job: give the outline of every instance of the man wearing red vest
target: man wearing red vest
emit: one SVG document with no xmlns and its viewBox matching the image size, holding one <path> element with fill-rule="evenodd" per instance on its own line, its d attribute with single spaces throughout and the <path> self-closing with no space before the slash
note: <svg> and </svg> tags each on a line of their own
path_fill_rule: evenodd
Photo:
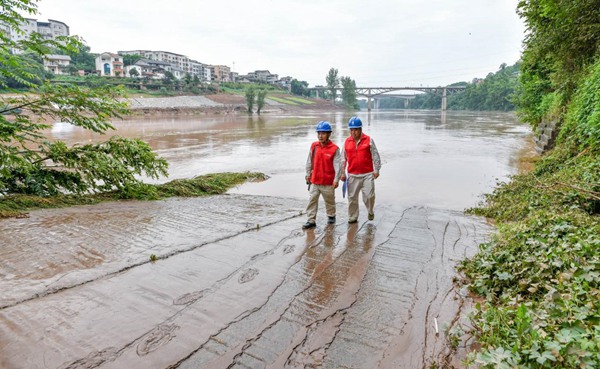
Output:
<svg viewBox="0 0 600 369">
<path fill-rule="evenodd" d="M 315 227 L 319 196 L 322 195 L 325 203 L 326 211 L 328 218 L 328 224 L 334 224 L 336 221 L 335 190 L 338 186 L 342 172 L 341 167 L 341 156 L 339 147 L 330 140 L 332 129 L 330 123 L 325 121 L 318 122 L 316 129 L 318 140 L 312 143 L 306 164 L 306 180 L 309 185 L 309 202 L 306 209 L 308 217 L 307 221 L 301 228 L 306 229 Z"/>
<path fill-rule="evenodd" d="M 374 180 L 379 177 L 379 172 L 381 165 L 380 156 L 373 140 L 367 135 L 362 132 L 362 121 L 357 117 L 352 117 L 349 121 L 350 136 L 346 140 L 343 147 L 343 169 L 347 166 L 348 178 L 347 177 L 348 199 L 349 203 L 348 208 L 349 218 L 348 223 L 357 223 L 359 214 L 359 204 L 358 202 L 359 192 L 362 192 L 362 198 L 368 212 L 368 219 L 373 221 L 374 217 L 375 191 Z M 341 181 L 346 180 L 346 176 L 342 174 Z"/>
</svg>

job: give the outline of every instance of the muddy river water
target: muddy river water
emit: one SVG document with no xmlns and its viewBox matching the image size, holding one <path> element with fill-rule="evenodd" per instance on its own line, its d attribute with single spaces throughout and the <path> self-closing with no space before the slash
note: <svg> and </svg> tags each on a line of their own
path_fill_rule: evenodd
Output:
<svg viewBox="0 0 600 369">
<path fill-rule="evenodd" d="M 361 112 L 365 132 L 376 141 L 382 160 L 381 175 L 376 181 L 375 221 L 368 221 L 363 207 L 358 224 L 347 225 L 346 203 L 339 188 L 336 193 L 338 219 L 336 225 L 326 225 L 322 202 L 315 230 L 301 231 L 307 197 L 303 171 L 310 143 L 316 139 L 315 124 L 328 119 L 335 129 L 331 139 L 340 145 L 347 135 L 347 114 L 306 113 L 301 115 L 267 114 L 260 116 L 227 115 L 137 118 L 115 123 L 119 135 L 143 139 L 169 162 L 169 176 L 157 182 L 223 171 L 260 171 L 270 176 L 266 181 L 242 185 L 221 196 L 148 202 L 127 202 L 30 212 L 29 218 L 0 220 L 0 368 L 401 368 L 458 367 L 471 342 L 463 339 L 457 353 L 450 349 L 446 335 L 463 320 L 470 304 L 465 292 L 452 284 L 457 262 L 473 254 L 493 229 L 482 219 L 464 215 L 462 211 L 477 204 L 486 192 L 518 170 L 519 157 L 531 151 L 531 131 L 510 113 L 394 111 Z M 72 144 L 106 139 L 57 122 L 47 134 Z"/>
<path fill-rule="evenodd" d="M 515 173 L 518 155 L 531 147 L 529 126 L 518 124 L 512 113 L 462 112 L 449 112 L 444 115 L 437 111 L 386 111 L 362 115 L 365 125 L 364 132 L 372 137 L 379 148 L 383 162 L 382 177 L 378 182 L 377 195 L 381 202 L 403 205 L 425 205 L 460 210 L 475 205 L 481 198 L 482 194 L 490 191 L 498 180 L 505 180 L 508 175 Z M 304 166 L 310 143 L 317 139 L 313 128 L 319 120 L 327 120 L 333 123 L 333 141 L 340 146 L 348 135 L 346 124 L 349 116 L 341 114 L 316 114 L 303 116 L 252 116 L 226 115 L 197 118 L 190 117 L 133 120 L 115 123 L 119 136 L 138 137 L 149 143 L 170 164 L 169 179 L 186 178 L 208 173 L 230 171 L 261 171 L 272 177 L 265 183 L 245 185 L 231 192 L 261 195 L 306 198 L 306 189 L 304 185 Z M 72 143 L 106 138 L 88 133 L 67 124 L 57 123 L 51 131 L 51 136 Z"/>
</svg>

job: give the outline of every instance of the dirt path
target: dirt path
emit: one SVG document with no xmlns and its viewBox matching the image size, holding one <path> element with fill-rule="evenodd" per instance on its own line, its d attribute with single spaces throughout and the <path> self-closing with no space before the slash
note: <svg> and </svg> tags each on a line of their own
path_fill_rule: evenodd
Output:
<svg viewBox="0 0 600 369">
<path fill-rule="evenodd" d="M 405 209 L 379 206 L 375 221 L 348 225 L 341 211 L 336 225 L 325 226 L 325 219 L 318 219 L 320 226 L 313 230 L 302 231 L 304 200 L 240 195 L 226 195 L 208 198 L 103 204 L 98 206 L 32 212 L 30 219 L 12 219 L 0 221 L 0 258 L 4 261 L 0 269 L 0 368 L 13 368 L 428 368 L 433 364 L 459 365 L 460 355 L 452 355 L 445 334 L 458 321 L 464 295 L 452 287 L 455 263 L 476 251 L 476 245 L 486 239 L 490 229 L 482 220 L 455 212 L 416 207 Z M 158 256 L 158 262 L 148 262 L 151 254 Z"/>
</svg>

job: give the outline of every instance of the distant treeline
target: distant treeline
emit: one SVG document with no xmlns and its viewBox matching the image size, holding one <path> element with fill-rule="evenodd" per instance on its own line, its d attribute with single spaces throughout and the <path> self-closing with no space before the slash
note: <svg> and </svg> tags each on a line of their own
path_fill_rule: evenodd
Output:
<svg viewBox="0 0 600 369">
<path fill-rule="evenodd" d="M 475 79 L 471 82 L 456 82 L 449 86 L 467 86 L 464 91 L 454 93 L 447 95 L 447 110 L 454 110 L 504 111 L 511 111 L 515 109 L 513 100 L 518 83 L 518 77 L 519 65 L 517 62 L 515 65 L 509 66 L 502 64 L 496 73 L 491 73 L 483 79 Z M 378 109 L 441 109 L 442 97 L 440 93 L 436 94 L 432 93 L 418 93 L 414 99 L 407 99 L 395 97 L 385 98 L 380 99 Z M 361 99 L 360 104 L 361 109 L 367 108 L 367 102 Z"/>
</svg>

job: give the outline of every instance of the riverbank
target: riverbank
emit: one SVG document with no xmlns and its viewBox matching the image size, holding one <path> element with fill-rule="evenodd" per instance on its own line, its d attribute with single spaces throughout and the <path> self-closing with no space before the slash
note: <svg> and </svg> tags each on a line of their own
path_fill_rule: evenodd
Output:
<svg viewBox="0 0 600 369">
<path fill-rule="evenodd" d="M 470 354 L 469 362 L 484 367 L 563 368 L 598 367 L 600 354 L 600 341 L 598 301 L 600 297 L 600 259 L 597 252 L 600 241 L 600 141 L 598 134 L 600 125 L 596 107 L 600 101 L 600 61 L 590 76 L 580 87 L 569 105 L 565 106 L 562 122 L 554 148 L 542 156 L 531 172 L 512 177 L 510 182 L 502 184 L 487 196 L 483 207 L 470 210 L 475 214 L 493 218 L 498 226 L 498 231 L 489 242 L 481 245 L 479 253 L 473 258 L 463 262 L 461 267 L 470 290 L 485 298 L 485 303 L 478 304 L 470 319 L 471 333 L 482 349 Z"/>
<path fill-rule="evenodd" d="M 207 95 L 194 95 L 161 97 L 133 96 L 125 99 L 130 105 L 132 116 L 163 115 L 167 114 L 178 115 L 223 114 L 247 114 L 247 107 L 245 97 L 241 95 L 226 93 Z M 273 95 L 272 98 L 266 97 L 265 104 L 260 113 L 264 114 L 312 110 L 317 111 L 346 111 L 345 107 L 341 105 L 334 105 L 328 100 L 302 97 L 302 99 L 293 99 L 286 95 Z M 256 113 L 256 107 L 253 112 Z"/>
</svg>

